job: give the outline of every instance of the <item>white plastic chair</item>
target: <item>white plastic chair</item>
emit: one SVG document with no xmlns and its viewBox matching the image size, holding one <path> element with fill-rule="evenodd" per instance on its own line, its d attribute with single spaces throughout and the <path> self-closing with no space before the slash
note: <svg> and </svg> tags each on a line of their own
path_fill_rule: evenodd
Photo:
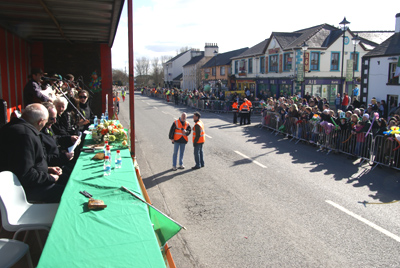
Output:
<svg viewBox="0 0 400 268">
<path fill-rule="evenodd" d="M 43 246 L 39 235 L 38 230 L 43 229 L 49 231 L 58 208 L 58 204 L 32 204 L 27 202 L 25 192 L 16 175 L 9 171 L 4 171 L 0 173 L 0 206 L 2 222 L 2 225 L 4 229 L 10 232 L 15 232 L 13 239 L 15 239 L 20 232 L 23 231 L 35 230 L 38 240 L 39 245 L 43 250 Z M 24 238 L 24 242 L 26 241 L 27 233 Z"/>
<path fill-rule="evenodd" d="M 8 268 L 15 264 L 18 261 L 25 255 L 27 256 L 28 267 L 33 268 L 33 266 L 29 250 L 29 246 L 26 244 L 20 241 L 7 239 L 0 239 L 0 267 L 4 268 Z"/>
</svg>

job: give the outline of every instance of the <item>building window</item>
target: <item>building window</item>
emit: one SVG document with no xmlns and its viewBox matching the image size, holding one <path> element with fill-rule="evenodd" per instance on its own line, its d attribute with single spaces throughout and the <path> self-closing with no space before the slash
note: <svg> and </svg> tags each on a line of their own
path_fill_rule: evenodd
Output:
<svg viewBox="0 0 400 268">
<path fill-rule="evenodd" d="M 352 52 L 350 58 L 350 59 L 354 60 L 354 71 L 358 71 L 358 64 L 359 58 L 359 54 L 360 53 L 356 52 L 355 57 L 354 59 L 354 52 Z"/>
<path fill-rule="evenodd" d="M 225 66 L 221 66 L 220 69 L 220 75 L 223 76 L 225 75 Z"/>
<path fill-rule="evenodd" d="M 315 71 L 319 71 L 320 55 L 320 53 L 318 52 L 311 52 L 310 65 L 310 70 Z"/>
<path fill-rule="evenodd" d="M 285 53 L 284 56 L 284 71 L 290 71 L 292 68 L 292 54 L 290 53 Z"/>
<path fill-rule="evenodd" d="M 265 72 L 265 57 L 260 57 L 260 73 L 264 74 Z"/>
<path fill-rule="evenodd" d="M 212 76 L 216 76 L 216 69 L 214 66 L 212 69 Z"/>
<path fill-rule="evenodd" d="M 269 58 L 269 72 L 278 72 L 279 63 L 278 62 L 278 56 L 280 55 L 271 55 Z"/>
<path fill-rule="evenodd" d="M 248 73 L 253 73 L 253 60 L 254 59 L 250 58 L 248 60 Z"/>
<path fill-rule="evenodd" d="M 246 62 L 243 58 L 243 60 L 241 60 L 239 64 L 240 64 L 239 69 L 239 73 L 246 73 Z"/>
<path fill-rule="evenodd" d="M 396 69 L 397 63 L 398 62 L 391 62 L 393 63 L 389 63 L 389 70 L 388 85 L 399 85 L 399 76 L 395 77 L 394 77 Z"/>
<path fill-rule="evenodd" d="M 339 71 L 339 67 L 340 53 L 338 52 L 332 52 L 331 55 L 331 65 L 330 70 L 333 71 Z"/>
<path fill-rule="evenodd" d="M 235 65 L 234 68 L 235 74 L 238 74 L 239 66 L 237 59 L 234 64 Z"/>
</svg>

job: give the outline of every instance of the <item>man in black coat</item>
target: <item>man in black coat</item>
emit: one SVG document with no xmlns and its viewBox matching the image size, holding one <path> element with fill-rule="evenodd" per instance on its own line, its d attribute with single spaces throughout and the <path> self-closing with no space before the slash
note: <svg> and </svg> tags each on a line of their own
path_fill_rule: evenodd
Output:
<svg viewBox="0 0 400 268">
<path fill-rule="evenodd" d="M 3 142 L 0 151 L 0 171 L 12 171 L 18 178 L 25 191 L 28 201 L 55 203 L 59 201 L 65 187 L 56 183 L 62 173 L 61 167 L 48 167 L 45 153 L 41 139 L 40 131 L 45 125 L 48 119 L 48 111 L 43 105 L 36 103 L 27 106 L 22 114 L 21 118 L 14 118 L 7 124 L 0 129 L 0 138 Z"/>
<path fill-rule="evenodd" d="M 44 75 L 43 71 L 39 68 L 32 68 L 31 74 L 31 78 L 26 85 L 25 85 L 23 94 L 24 102 L 25 106 L 34 103 L 46 102 L 50 100 L 48 96 L 44 95 L 42 92 L 41 83 L 41 79 Z"/>
</svg>

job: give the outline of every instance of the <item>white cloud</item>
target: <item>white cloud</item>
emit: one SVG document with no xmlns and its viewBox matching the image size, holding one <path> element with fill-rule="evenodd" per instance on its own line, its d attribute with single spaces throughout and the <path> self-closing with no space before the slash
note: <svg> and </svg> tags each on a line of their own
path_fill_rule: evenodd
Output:
<svg viewBox="0 0 400 268">
<path fill-rule="evenodd" d="M 224 52 L 254 45 L 269 37 L 272 31 L 279 32 L 289 32 L 325 23 L 337 26 L 344 16 L 351 22 L 350 29 L 355 30 L 394 30 L 396 12 L 400 11 L 389 7 L 400 7 L 397 0 L 385 1 L 385 4 L 369 4 L 364 1 L 358 1 L 337 0 L 333 2 L 322 2 L 318 0 L 312 0 L 305 2 L 291 0 L 283 2 L 276 2 L 253 0 L 248 0 L 239 2 L 233 1 L 198 0 L 147 0 L 144 6 L 136 5 L 134 0 L 133 26 L 134 46 L 135 58 L 145 56 L 151 58 L 166 55 L 176 56 L 176 49 L 186 46 L 203 49 L 205 43 L 218 43 L 220 52 Z M 127 16 L 125 5 L 112 51 L 114 68 L 124 68 L 128 59 Z"/>
</svg>

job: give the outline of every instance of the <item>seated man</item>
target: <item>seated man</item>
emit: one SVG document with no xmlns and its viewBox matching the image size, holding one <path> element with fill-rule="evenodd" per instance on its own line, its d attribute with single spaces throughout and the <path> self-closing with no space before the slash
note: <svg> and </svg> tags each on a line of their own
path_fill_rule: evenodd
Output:
<svg viewBox="0 0 400 268">
<path fill-rule="evenodd" d="M 71 136 L 55 136 L 51 126 L 56 122 L 57 112 L 55 107 L 51 102 L 47 102 L 42 104 L 47 108 L 49 115 L 48 121 L 41 131 L 42 138 L 42 142 L 46 151 L 47 160 L 48 166 L 58 166 L 62 168 L 63 172 L 59 179 L 58 183 L 65 185 L 72 171 L 74 164 L 75 163 L 71 161 L 74 157 L 74 152 L 72 151 L 71 153 L 66 150 L 62 150 L 59 146 L 60 141 L 64 144 L 70 143 L 70 146 L 74 144 L 71 141 Z"/>
<path fill-rule="evenodd" d="M 47 109 L 41 104 L 36 103 L 27 106 L 23 112 L 21 118 L 14 118 L 7 124 L 0 129 L 0 138 L 3 142 L 0 151 L 0 171 L 12 171 L 18 178 L 25 191 L 28 201 L 55 203 L 59 202 L 65 186 L 56 183 L 63 170 L 59 167 L 49 167 L 46 161 L 46 157 L 41 140 L 40 130 L 44 127 L 48 120 L 49 115 Z"/>
</svg>

